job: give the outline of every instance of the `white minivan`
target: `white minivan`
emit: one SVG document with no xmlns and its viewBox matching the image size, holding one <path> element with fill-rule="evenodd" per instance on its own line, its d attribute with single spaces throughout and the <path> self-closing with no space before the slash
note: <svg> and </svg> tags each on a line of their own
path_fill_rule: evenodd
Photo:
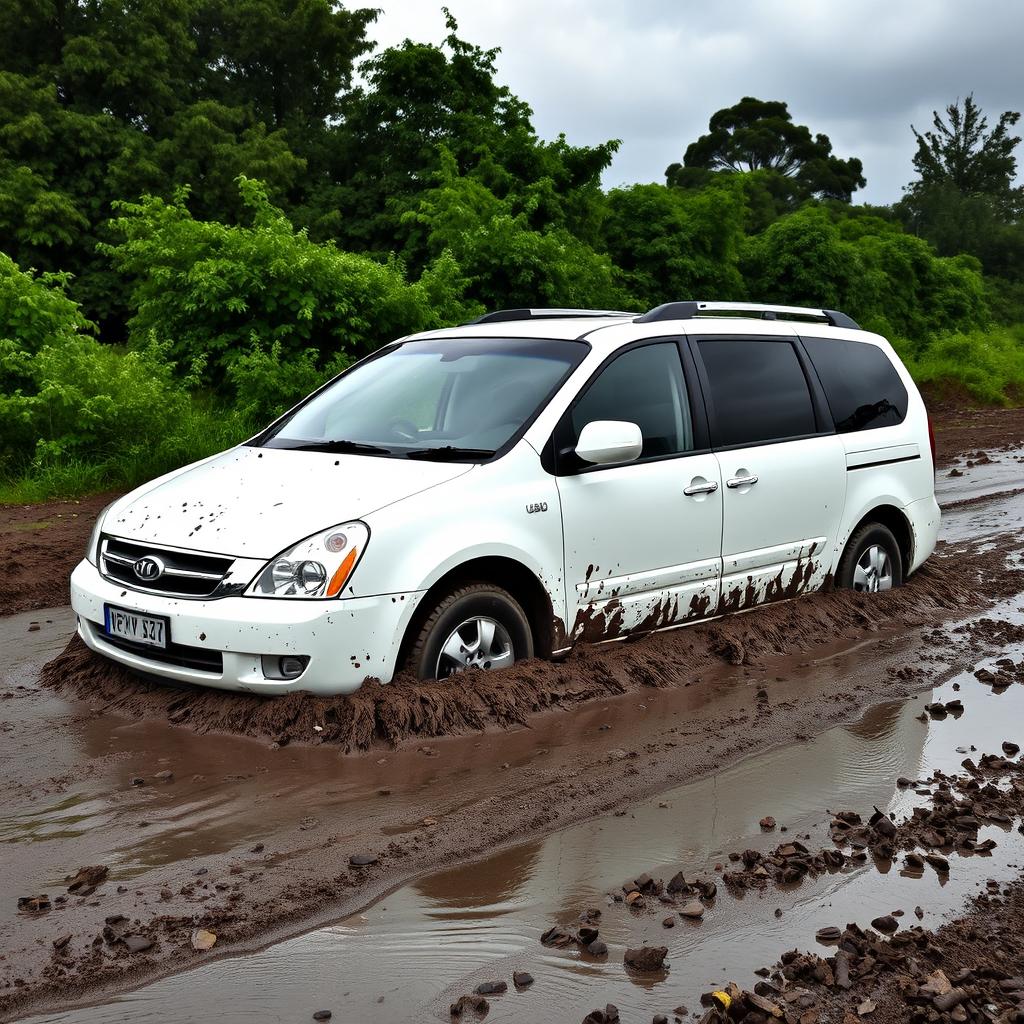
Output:
<svg viewBox="0 0 1024 1024">
<path fill-rule="evenodd" d="M 672 302 L 640 315 L 608 311 L 520 309 L 487 314 L 471 324 L 404 337 L 349 368 L 246 443 L 140 487 L 114 502 L 100 517 L 70 586 L 80 636 L 92 650 L 142 673 L 169 680 L 267 694 L 301 690 L 330 695 L 355 691 L 367 677 L 387 682 L 403 667 L 421 678 L 442 678 L 469 668 L 499 669 L 525 657 L 557 655 L 578 644 L 682 625 L 835 585 L 873 592 L 897 586 L 933 552 L 939 523 L 930 422 L 917 389 L 889 343 L 838 311 L 716 302 Z"/>
</svg>

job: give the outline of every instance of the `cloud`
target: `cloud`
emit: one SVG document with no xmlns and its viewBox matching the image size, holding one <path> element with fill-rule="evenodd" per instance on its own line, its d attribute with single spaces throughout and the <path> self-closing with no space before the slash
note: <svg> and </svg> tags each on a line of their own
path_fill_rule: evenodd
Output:
<svg viewBox="0 0 1024 1024">
<path fill-rule="evenodd" d="M 667 164 L 681 159 L 686 146 L 706 130 L 709 114 L 747 95 L 787 101 L 795 120 L 831 137 L 837 155 L 861 157 L 869 187 L 856 194 L 860 201 L 892 203 L 913 175 L 911 160 L 915 147 L 909 124 L 929 128 L 932 111 L 972 91 L 992 123 L 1003 110 L 1021 107 L 1021 42 L 1024 38 L 1024 4 L 1009 0 L 976 0 L 969 6 L 949 0 L 869 0 L 842 5 L 816 0 L 736 0 L 716 4 L 679 0 L 447 0 L 465 38 L 485 48 L 501 47 L 498 65 L 501 80 L 534 109 L 536 130 L 548 139 L 564 131 L 571 142 L 587 145 L 617 137 L 624 142 L 604 180 L 608 186 L 639 181 L 661 181 Z M 383 12 L 370 33 L 384 46 L 409 38 L 440 42 L 445 32 L 441 5 L 419 0 L 377 0 Z"/>
</svg>

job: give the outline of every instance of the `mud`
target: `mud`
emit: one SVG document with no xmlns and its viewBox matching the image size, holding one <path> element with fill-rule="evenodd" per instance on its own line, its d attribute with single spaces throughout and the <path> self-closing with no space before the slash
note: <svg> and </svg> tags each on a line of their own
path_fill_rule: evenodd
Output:
<svg viewBox="0 0 1024 1024">
<path fill-rule="evenodd" d="M 641 873 L 708 872 L 731 851 L 770 851 L 797 835 L 812 854 L 829 846 L 827 806 L 879 807 L 906 815 L 915 790 L 891 791 L 895 777 L 927 778 L 920 743 L 932 736 L 989 750 L 968 685 L 1013 722 L 1024 676 L 1021 605 L 1024 542 L 1014 495 L 955 506 L 938 556 L 902 591 L 871 606 L 849 594 L 814 595 L 726 620 L 577 652 L 564 664 L 529 663 L 499 677 L 462 677 L 459 689 L 403 679 L 352 699 L 266 700 L 118 681 L 66 644 L 68 609 L 34 612 L 0 621 L 0 643 L 9 654 L 0 684 L 1 786 L 0 832 L 6 898 L 0 906 L 0 1018 L 72 1006 L 201 964 L 200 972 L 161 981 L 110 1006 L 68 1011 L 62 1020 L 306 1019 L 315 1009 L 334 1005 L 336 1020 L 444 1019 L 458 997 L 503 977 L 510 990 L 489 996 L 491 1020 L 574 1019 L 612 998 L 638 1021 L 695 999 L 709 987 L 774 960 L 782 948 L 811 948 L 817 928 L 856 919 L 865 924 L 905 904 L 900 873 L 854 862 L 786 888 L 722 890 L 703 919 L 664 929 L 659 916 L 605 906 L 601 934 L 612 954 L 602 960 L 574 949 L 545 950 L 538 937 L 553 924 L 575 928 L 580 912 Z M 1024 853 L 1014 832 L 984 854 L 950 853 L 954 870 L 945 882 L 932 869 L 915 881 L 930 929 L 987 876 L 1011 882 Z M 667 975 L 625 976 L 621 953 L 642 944 L 669 946 Z M 424 922 L 413 945 L 400 916 L 412 893 L 423 894 Z M 103 866 L 110 872 L 87 897 L 66 891 L 80 869 Z M 961 695 L 966 713 L 916 721 L 925 703 L 948 703 Z M 518 908 L 529 906 L 528 943 L 510 931 Z M 16 898 L 46 895 L 51 908 L 18 910 Z M 968 451 L 1004 456 L 977 430 Z M 980 489 L 1000 462 L 967 468 Z M 515 970 L 529 970 L 537 982 L 520 992 L 512 983 Z M 199 929 L 217 937 L 210 950 L 194 945 Z M 758 820 L 774 815 L 780 831 L 761 833 Z M 946 680 L 948 686 L 914 702 L 916 692 Z M 826 908 L 842 892 L 853 912 Z M 558 888 L 561 870 L 574 873 L 569 891 Z"/>
<path fill-rule="evenodd" d="M 221 1019 L 285 1021 L 306 1018 L 315 1008 L 332 1007 L 335 1019 L 381 1024 L 402 1020 L 449 1020 L 449 1007 L 486 986 L 490 1022 L 580 1021 L 593 1007 L 615 1003 L 624 1022 L 645 1022 L 685 1004 L 698 1017 L 701 994 L 726 988 L 730 979 L 791 1009 L 793 1002 L 765 988 L 765 982 L 800 999 L 811 993 L 820 1021 L 843 1021 L 842 1002 L 861 1001 L 883 984 L 898 960 L 862 974 L 849 991 L 800 979 L 763 978 L 782 952 L 795 947 L 807 951 L 799 966 L 827 961 L 851 923 L 858 941 L 874 922 L 892 918 L 902 943 L 914 927 L 933 934 L 948 912 L 960 913 L 974 891 L 1009 885 L 1020 869 L 1024 840 L 1016 829 L 990 818 L 981 825 L 982 838 L 997 845 L 983 853 L 956 843 L 942 850 L 951 870 L 905 871 L 902 852 L 895 861 L 832 842 L 830 808 L 856 808 L 866 824 L 878 804 L 899 829 L 915 819 L 915 807 L 945 809 L 943 784 L 969 792 L 974 776 L 962 768 L 958 747 L 975 745 L 1024 713 L 1024 691 L 992 692 L 967 669 L 920 699 L 881 703 L 848 725 L 833 728 L 806 744 L 778 748 L 609 814 L 491 855 L 482 861 L 434 871 L 331 926 L 242 958 L 206 963 L 114 1002 L 45 1019 L 55 1024 L 107 1024 L 152 1018 L 183 1024 L 214 1008 Z M 798 843 L 842 853 L 846 862 L 838 869 L 803 876 L 799 884 L 760 880 L 754 888 L 729 886 L 721 879 L 736 857 L 770 864 L 776 846 Z M 1004 796 L 984 795 L 991 811 L 1020 811 L 1022 766 L 1018 761 L 985 774 Z M 689 880 L 718 881 L 716 894 L 701 893 L 705 912 L 699 918 L 679 916 L 687 897 L 660 898 L 681 873 Z M 626 950 L 665 947 L 666 967 L 658 972 L 625 969 Z M 917 721 L 922 704 L 962 699 L 966 710 L 960 719 Z M 897 783 L 900 777 L 934 781 L 925 796 Z M 857 659 L 853 645 L 829 670 L 844 674 Z M 642 907 L 624 900 L 646 874 Z M 767 809 L 778 819 L 776 829 L 764 833 L 760 824 Z M 546 932 L 573 935 L 569 942 L 543 943 Z M 837 936 L 824 947 L 814 939 L 831 927 Z M 514 978 L 525 971 L 534 983 L 517 987 Z"/>
<path fill-rule="evenodd" d="M 637 690 L 686 685 L 715 663 L 753 664 L 766 657 L 808 651 L 825 636 L 838 635 L 849 629 L 912 626 L 941 620 L 1024 589 L 1024 571 L 1004 565 L 1005 549 L 976 554 L 956 550 L 937 554 L 899 590 L 877 596 L 835 591 L 758 609 L 752 614 L 697 624 L 684 629 L 648 635 L 629 643 L 577 647 L 563 662 L 528 661 L 500 673 L 470 672 L 440 683 L 400 676 L 385 686 L 370 680 L 353 695 L 328 698 L 299 693 L 269 699 L 200 688 L 184 689 L 146 681 L 90 652 L 77 637 L 41 673 L 42 684 L 60 694 L 88 699 L 106 712 L 134 719 L 158 719 L 201 733 L 217 732 L 262 738 L 281 744 L 293 741 L 337 745 L 346 751 L 366 750 L 376 745 L 392 746 L 410 738 L 424 739 L 526 725 L 531 716 Z"/>
</svg>

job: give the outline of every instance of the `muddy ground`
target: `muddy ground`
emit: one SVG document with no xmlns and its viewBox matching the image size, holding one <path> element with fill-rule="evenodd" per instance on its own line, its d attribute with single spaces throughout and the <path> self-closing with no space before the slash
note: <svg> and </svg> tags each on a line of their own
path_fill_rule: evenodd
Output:
<svg viewBox="0 0 1024 1024">
<path fill-rule="evenodd" d="M 859 727 L 867 708 L 911 702 L 922 691 L 970 673 L 1019 642 L 1024 594 L 1021 448 L 1024 414 L 986 411 L 949 413 L 937 425 L 945 541 L 937 555 L 902 591 L 874 603 L 842 594 L 822 595 L 631 643 L 582 650 L 562 665 L 531 664 L 466 685 L 371 687 L 350 701 L 256 699 L 146 686 L 97 664 L 75 645 L 64 651 L 72 620 L 57 585 L 16 587 L 3 591 L 4 608 L 41 609 L 0 619 L 0 642 L 11 654 L 0 691 L 0 780 L 5 796 L 0 822 L 5 901 L 0 908 L 0 1015 L 6 1019 L 104 997 L 198 964 L 213 972 L 220 957 L 244 954 L 354 914 L 408 883 L 461 863 L 459 906 L 466 907 L 480 881 L 477 858 L 506 857 L 501 875 L 506 885 L 525 843 L 567 842 L 576 829 L 611 829 L 632 815 L 646 823 L 622 857 L 620 878 L 655 871 L 663 821 L 680 823 L 667 804 L 688 808 L 687 828 L 700 831 L 708 814 L 695 795 L 660 798 L 682 787 L 712 786 L 774 751 L 811 750 L 813 737 Z M 87 518 L 83 506 L 16 510 L 0 515 L 0 544 L 9 556 L 29 534 L 36 564 L 72 566 L 88 536 Z M 461 964 L 434 1000 L 373 1003 L 359 1009 L 360 1020 L 447 1019 L 449 1004 L 481 982 Z M 669 976 L 680 1003 L 631 978 L 632 1020 L 647 1020 L 686 1001 L 694 1011 L 706 977 L 691 977 L 676 966 Z M 579 1019 L 616 986 L 584 959 L 589 987 L 576 977 L 563 1019 Z M 653 943 L 662 918 L 633 922 L 631 909 L 611 956 L 621 974 L 626 940 Z M 784 790 L 800 791 L 799 777 L 756 790 L 761 814 L 777 813 Z M 193 1019 L 201 1013 L 176 989 L 176 1017 L 164 1001 L 148 1006 L 155 1019 Z M 493 999 L 488 1019 L 553 1019 L 539 1012 Z M 245 1019 L 307 1019 L 317 1005 L 300 1005 L 292 1003 Z M 582 868 L 601 859 L 600 843 L 565 853 Z M 556 887 L 546 892 L 536 916 L 546 928 L 566 914 L 544 915 L 544 901 L 563 906 Z M 413 972 L 426 949 L 414 946 L 394 970 Z M 201 928 L 217 936 L 212 950 L 196 951 L 192 934 Z M 870 734 L 857 768 L 867 772 L 880 741 Z M 335 1016 L 363 994 L 334 991 Z M 884 805 L 896 785 L 889 772 L 874 799 Z M 760 945 L 764 966 L 789 947 Z M 947 910 L 959 910 L 971 894 L 959 890 Z M 875 1000 L 882 1007 L 887 979 L 880 979 Z M 393 948 L 394 934 L 383 934 L 378 949 Z M 959 730 L 955 716 L 933 728 Z M 172 978 L 139 992 L 162 993 Z M 546 991 L 546 1006 L 558 1005 L 558 992 Z M 822 785 L 840 788 L 825 769 Z M 1020 717 L 1009 716 L 1007 742 Z"/>
</svg>

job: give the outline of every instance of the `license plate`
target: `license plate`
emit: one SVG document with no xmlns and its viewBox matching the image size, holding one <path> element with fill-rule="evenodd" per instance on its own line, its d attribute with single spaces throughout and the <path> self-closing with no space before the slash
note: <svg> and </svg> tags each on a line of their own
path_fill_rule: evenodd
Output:
<svg viewBox="0 0 1024 1024">
<path fill-rule="evenodd" d="M 141 613 L 111 606 L 105 604 L 105 631 L 108 635 L 159 648 L 166 648 L 169 637 L 169 624 L 166 618 Z"/>
</svg>

